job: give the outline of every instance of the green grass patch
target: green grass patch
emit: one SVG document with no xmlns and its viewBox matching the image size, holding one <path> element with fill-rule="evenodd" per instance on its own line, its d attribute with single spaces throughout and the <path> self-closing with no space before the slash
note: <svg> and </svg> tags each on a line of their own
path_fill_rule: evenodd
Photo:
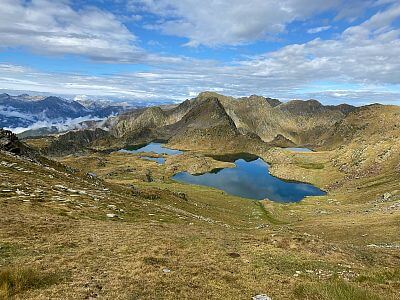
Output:
<svg viewBox="0 0 400 300">
<path fill-rule="evenodd" d="M 382 299 L 377 295 L 363 288 L 354 285 L 339 279 L 327 282 L 313 283 L 304 283 L 297 286 L 294 290 L 294 295 L 296 299 L 309 300 L 374 300 L 378 300 Z"/>
<path fill-rule="evenodd" d="M 15 246 L 7 243 L 8 244 L 0 244 L 0 259 L 8 258 L 15 255 L 15 253 L 17 249 Z"/>
<path fill-rule="evenodd" d="M 296 165 L 302 168 L 307 169 L 324 169 L 324 164 L 320 163 L 304 162 L 296 162 Z"/>
<path fill-rule="evenodd" d="M 61 277 L 53 274 L 45 274 L 40 272 L 33 268 L 13 267 L 7 267 L 0 270 L 0 299 L 7 299 L 14 296 L 19 293 L 31 289 L 35 289 L 40 288 L 56 283 Z"/>
<path fill-rule="evenodd" d="M 258 257 L 255 261 L 255 267 L 259 267 L 264 268 L 267 266 L 269 270 L 273 272 L 281 275 L 285 277 L 294 275 L 296 271 L 302 271 L 302 276 L 306 276 L 305 270 L 323 270 L 327 273 L 334 273 L 337 268 L 337 265 L 330 265 L 325 262 L 316 260 L 312 260 L 302 255 L 289 254 L 284 250 L 285 252 L 278 253 L 272 256 L 264 256 Z"/>
<path fill-rule="evenodd" d="M 389 176 L 374 177 L 373 180 L 370 181 L 361 186 L 363 188 L 371 188 L 381 186 L 386 184 L 395 183 L 397 178 L 391 175 Z"/>
<path fill-rule="evenodd" d="M 357 282 L 368 282 L 382 284 L 392 284 L 390 283 L 395 282 L 399 283 L 400 281 L 400 269 L 388 269 L 386 270 L 379 270 L 381 271 L 365 274 L 363 274 L 357 277 Z"/>
<path fill-rule="evenodd" d="M 272 215 L 265 207 L 262 203 L 258 201 L 254 201 L 254 203 L 260 210 L 262 214 L 261 217 L 265 220 L 272 224 L 277 225 L 287 224 L 286 223 L 286 222 L 279 220 L 272 216 Z"/>
</svg>

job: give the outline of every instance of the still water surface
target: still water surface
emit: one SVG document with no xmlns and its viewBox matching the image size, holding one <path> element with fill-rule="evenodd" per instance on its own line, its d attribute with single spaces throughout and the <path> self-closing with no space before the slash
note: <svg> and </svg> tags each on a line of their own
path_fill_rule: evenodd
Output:
<svg viewBox="0 0 400 300">
<path fill-rule="evenodd" d="M 288 147 L 290 148 L 285 148 L 285 149 L 295 152 L 314 152 L 310 149 L 306 148 L 292 147 Z"/>
<path fill-rule="evenodd" d="M 212 187 L 223 190 L 229 194 L 247 198 L 255 199 L 259 200 L 267 198 L 273 201 L 280 202 L 297 202 L 307 196 L 314 196 L 325 195 L 325 192 L 310 184 L 282 180 L 269 174 L 269 166 L 262 159 L 258 158 L 251 161 L 247 161 L 243 159 L 238 159 L 234 161 L 236 167 L 232 168 L 224 168 L 207 173 L 198 175 L 193 175 L 187 172 L 182 172 L 177 174 L 172 177 L 176 181 Z"/>
<path fill-rule="evenodd" d="M 269 165 L 260 158 L 253 155 L 243 153 L 238 156 L 232 155 L 213 157 L 219 160 L 223 160 L 227 159 L 235 163 L 235 168 L 228 168 L 216 169 L 204 174 L 193 175 L 187 172 L 181 172 L 171 177 L 176 181 L 212 187 L 223 190 L 229 194 L 247 198 L 260 200 L 266 198 L 278 202 L 297 202 L 307 196 L 314 196 L 325 195 L 325 192 L 310 184 L 283 180 L 273 176 L 269 172 Z M 166 148 L 162 143 L 153 142 L 146 145 L 128 148 L 120 151 L 131 153 L 153 153 L 167 155 L 180 155 L 183 151 Z M 165 158 L 145 157 L 141 157 L 144 159 L 152 160 L 162 164 L 165 162 Z M 306 148 L 286 148 L 292 151 L 311 152 L 311 150 Z"/>
</svg>

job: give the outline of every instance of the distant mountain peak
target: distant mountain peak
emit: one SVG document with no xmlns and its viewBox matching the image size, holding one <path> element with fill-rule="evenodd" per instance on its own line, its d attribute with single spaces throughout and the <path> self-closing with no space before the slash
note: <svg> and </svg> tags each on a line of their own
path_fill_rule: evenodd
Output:
<svg viewBox="0 0 400 300">
<path fill-rule="evenodd" d="M 31 96 L 25 94 L 14 96 L 5 93 L 0 95 L 0 127 L 13 128 L 25 128 L 28 130 L 34 127 L 36 128 L 46 126 L 45 124 L 50 127 L 54 124 L 58 124 L 74 119 L 87 118 L 104 118 L 118 113 L 125 109 L 123 106 L 95 106 L 87 108 L 76 101 L 65 99 L 58 96 Z"/>
</svg>

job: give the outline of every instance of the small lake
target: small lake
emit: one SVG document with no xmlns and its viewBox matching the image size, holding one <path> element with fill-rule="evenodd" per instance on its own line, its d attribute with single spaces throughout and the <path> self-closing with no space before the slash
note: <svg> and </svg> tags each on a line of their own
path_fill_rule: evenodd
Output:
<svg viewBox="0 0 400 300">
<path fill-rule="evenodd" d="M 252 199 L 261 200 L 267 198 L 273 201 L 280 202 L 297 202 L 307 196 L 316 196 L 325 195 L 326 193 L 314 186 L 310 184 L 296 182 L 286 181 L 273 176 L 269 172 L 269 165 L 259 158 L 253 159 L 243 159 L 241 158 L 234 161 L 236 167 L 230 168 L 217 169 L 208 173 L 197 175 L 193 175 L 187 172 L 182 172 L 177 174 L 172 177 L 176 181 L 212 187 L 223 190 L 229 194 Z"/>
<path fill-rule="evenodd" d="M 285 149 L 295 152 L 313 152 L 313 150 L 307 148 L 293 147 L 287 147 L 289 148 L 285 148 Z"/>
<path fill-rule="evenodd" d="M 166 148 L 163 143 L 152 142 L 150 143 L 145 145 L 141 145 L 134 147 L 130 147 L 119 151 L 122 151 L 120 152 L 137 153 L 153 153 L 160 154 L 173 155 L 177 155 L 183 153 L 182 151 L 173 149 Z"/>
</svg>

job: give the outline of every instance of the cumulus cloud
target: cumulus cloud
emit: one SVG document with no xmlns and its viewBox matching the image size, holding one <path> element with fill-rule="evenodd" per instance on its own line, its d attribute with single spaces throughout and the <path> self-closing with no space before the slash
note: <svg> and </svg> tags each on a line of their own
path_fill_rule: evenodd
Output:
<svg viewBox="0 0 400 300">
<path fill-rule="evenodd" d="M 308 32 L 306 33 L 313 34 L 325 31 L 330 29 L 332 27 L 330 26 L 322 26 L 320 27 L 312 28 L 306 31 Z"/>
<path fill-rule="evenodd" d="M 260 56 L 255 59 L 242 63 L 247 67 L 253 67 L 255 75 L 268 77 L 281 78 L 292 82 L 311 81 L 319 78 L 340 81 L 371 82 L 385 84 L 400 84 L 400 62 L 399 58 L 400 40 L 400 30 L 391 26 L 400 16 L 400 5 L 394 5 L 384 11 L 379 12 L 360 25 L 350 27 L 343 32 L 337 39 L 325 40 L 318 38 L 304 44 L 289 45 L 277 51 Z"/>
<path fill-rule="evenodd" d="M 69 1 L 34 0 L 30 1 L 18 0 L 2 0 L 0 14 L 0 28 L 1 42 L 0 47 L 26 47 L 40 54 L 68 54 L 83 55 L 91 59 L 96 60 L 115 62 L 133 62 L 145 59 L 146 54 L 135 44 L 136 36 L 132 33 L 111 13 L 92 7 L 75 11 L 69 4 Z"/>
<path fill-rule="evenodd" d="M 400 91 L 396 92 L 386 91 L 379 90 L 379 87 L 375 88 L 371 88 L 348 90 L 338 89 L 340 90 L 326 90 L 317 92 L 313 92 L 307 93 L 308 98 L 317 99 L 323 99 L 332 103 L 350 103 L 353 105 L 364 105 L 376 103 L 387 104 L 393 104 L 400 105 Z"/>
<path fill-rule="evenodd" d="M 133 13 L 145 11 L 161 17 L 157 24 L 148 24 L 147 28 L 160 30 L 166 34 L 189 38 L 186 45 L 190 46 L 207 45 L 205 46 L 236 45 L 251 42 L 257 40 L 267 39 L 285 31 L 288 24 L 294 21 L 304 21 L 317 14 L 330 10 L 337 12 L 338 18 L 355 18 L 374 1 L 356 0 L 351 1 L 337 0 L 316 1 L 312 0 L 284 0 L 280 1 L 270 0 L 251 0 L 247 1 L 237 0 L 226 1 L 212 0 L 208 1 L 186 0 L 131 0 L 128 5 Z"/>
</svg>

